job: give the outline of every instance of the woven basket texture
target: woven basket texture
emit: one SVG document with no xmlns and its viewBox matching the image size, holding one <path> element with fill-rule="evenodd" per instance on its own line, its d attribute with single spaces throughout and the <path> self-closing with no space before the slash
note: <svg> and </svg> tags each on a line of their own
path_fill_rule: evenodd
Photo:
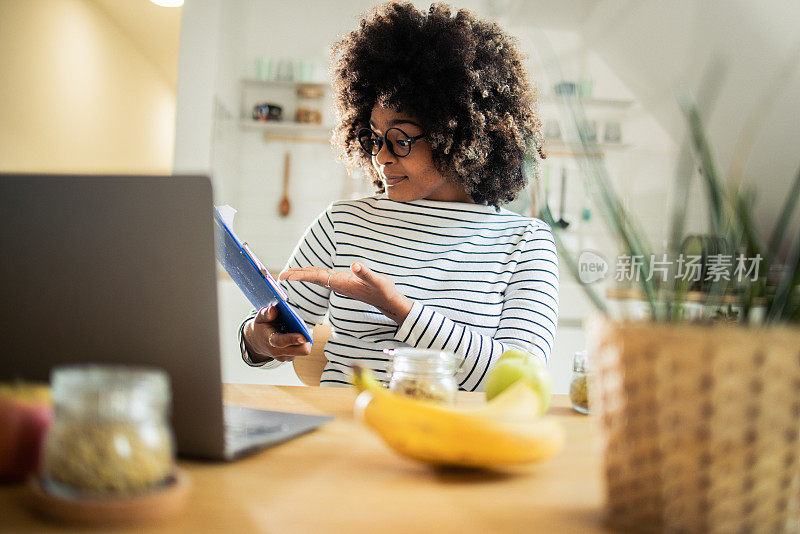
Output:
<svg viewBox="0 0 800 534">
<path fill-rule="evenodd" d="M 776 327 L 758 329 L 729 325 L 708 326 L 597 322 L 589 335 L 594 370 L 590 390 L 592 412 L 598 415 L 604 452 L 608 522 L 626 531 L 722 533 L 799 531 L 800 457 L 800 329 Z"/>
</svg>

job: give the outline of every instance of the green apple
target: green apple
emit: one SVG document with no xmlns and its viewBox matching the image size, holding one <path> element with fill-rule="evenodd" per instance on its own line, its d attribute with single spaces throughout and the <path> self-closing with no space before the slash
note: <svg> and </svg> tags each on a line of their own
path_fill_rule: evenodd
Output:
<svg viewBox="0 0 800 534">
<path fill-rule="evenodd" d="M 538 365 L 542 367 L 546 367 L 543 361 L 539 358 L 528 352 L 518 348 L 511 348 L 502 353 L 502 354 L 498 360 L 498 362 L 510 359 L 517 359 L 530 360 L 531 363 Z"/>
<path fill-rule="evenodd" d="M 550 375 L 544 363 L 537 357 L 518 349 L 510 349 L 504 353 L 488 374 L 485 391 L 487 400 L 491 400 L 510 386 L 520 380 L 524 380 L 539 396 L 541 403 L 541 413 L 545 413 L 549 406 L 551 398 L 552 386 Z"/>
</svg>

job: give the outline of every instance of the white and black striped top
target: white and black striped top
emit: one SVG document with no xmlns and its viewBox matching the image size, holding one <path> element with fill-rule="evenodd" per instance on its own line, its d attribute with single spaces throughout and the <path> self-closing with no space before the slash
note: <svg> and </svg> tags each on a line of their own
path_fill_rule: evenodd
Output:
<svg viewBox="0 0 800 534">
<path fill-rule="evenodd" d="M 388 358 L 382 353 L 384 349 L 408 346 L 452 351 L 466 359 L 456 379 L 462 390 L 482 390 L 488 369 L 509 346 L 518 346 L 547 360 L 553 347 L 558 313 L 558 262 L 551 229 L 545 222 L 488 206 L 463 203 L 422 200 L 403 203 L 376 196 L 358 200 L 333 202 L 310 226 L 288 261 L 288 267 L 317 266 L 346 271 L 355 260 L 394 279 L 397 289 L 415 302 L 410 313 L 399 326 L 370 305 L 304 282 L 282 282 L 296 311 L 311 327 L 328 317 L 333 332 L 324 349 L 328 362 L 322 374 L 321 385 L 349 385 L 351 366 L 354 362 L 371 368 L 383 379 Z M 273 360 L 264 367 L 277 365 Z"/>
</svg>

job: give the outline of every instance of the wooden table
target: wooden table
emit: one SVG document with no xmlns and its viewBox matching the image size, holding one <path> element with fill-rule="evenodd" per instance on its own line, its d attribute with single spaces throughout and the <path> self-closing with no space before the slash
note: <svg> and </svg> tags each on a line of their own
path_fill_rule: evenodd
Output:
<svg viewBox="0 0 800 534">
<path fill-rule="evenodd" d="M 571 411 L 566 396 L 556 396 L 550 412 L 562 422 L 568 439 L 563 453 L 542 463 L 494 472 L 435 469 L 398 456 L 373 433 L 352 417 L 353 389 L 280 386 L 225 385 L 226 402 L 259 408 L 332 415 L 337 418 L 314 432 L 230 464 L 181 461 L 179 465 L 189 473 L 193 484 L 188 505 L 181 517 L 145 528 L 118 529 L 113 532 L 184 532 L 188 533 L 313 532 L 496 532 L 580 533 L 609 531 L 602 525 L 602 484 L 599 453 L 592 420 Z M 55 532 L 74 531 L 36 518 L 24 507 L 22 487 L 0 487 L 0 532 Z M 481 393 L 460 393 L 459 405 L 483 402 Z"/>
</svg>

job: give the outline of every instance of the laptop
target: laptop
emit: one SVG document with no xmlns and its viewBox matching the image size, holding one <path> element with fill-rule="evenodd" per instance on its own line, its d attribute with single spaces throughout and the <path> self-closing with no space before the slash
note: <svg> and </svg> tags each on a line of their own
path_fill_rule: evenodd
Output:
<svg viewBox="0 0 800 534">
<path fill-rule="evenodd" d="M 117 176 L 0 174 L 0 348 L 0 380 L 18 379 L 47 381 L 52 367 L 69 363 L 104 363 L 162 367 L 170 376 L 173 396 L 172 419 L 179 455 L 225 461 L 309 432 L 332 418 L 223 405 L 211 183 L 206 176 Z"/>
</svg>

